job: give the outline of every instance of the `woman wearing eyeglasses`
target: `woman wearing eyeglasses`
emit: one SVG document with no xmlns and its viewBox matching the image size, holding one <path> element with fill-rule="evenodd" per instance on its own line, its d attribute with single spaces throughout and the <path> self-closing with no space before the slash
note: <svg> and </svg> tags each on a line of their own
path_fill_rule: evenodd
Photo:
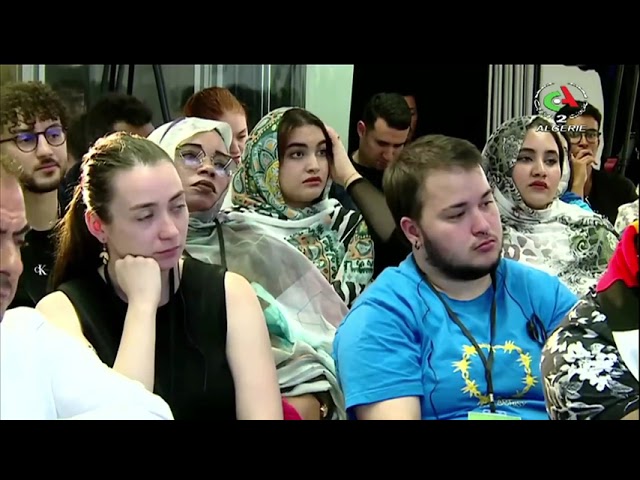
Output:
<svg viewBox="0 0 640 480">
<path fill-rule="evenodd" d="M 226 123 L 189 116 L 161 126 L 148 137 L 163 148 L 174 161 L 182 181 L 190 214 L 186 250 L 189 256 L 208 263 L 222 265 L 230 271 L 240 274 L 250 282 L 261 303 L 271 338 L 272 354 L 276 364 L 281 393 L 305 419 L 344 419 L 343 398 L 338 384 L 331 349 L 335 328 L 347 312 L 346 305 L 312 262 L 293 248 L 250 224 L 225 223 L 226 217 L 220 206 L 237 164 L 227 153 L 232 142 L 232 131 Z"/>
<path fill-rule="evenodd" d="M 183 183 L 190 213 L 197 213 L 196 218 L 211 220 L 216 218 L 233 174 L 238 166 L 227 147 L 231 142 L 231 129 L 227 123 L 192 117 L 181 118 L 161 126 L 149 135 L 149 139 L 163 148 L 173 160 Z"/>
</svg>

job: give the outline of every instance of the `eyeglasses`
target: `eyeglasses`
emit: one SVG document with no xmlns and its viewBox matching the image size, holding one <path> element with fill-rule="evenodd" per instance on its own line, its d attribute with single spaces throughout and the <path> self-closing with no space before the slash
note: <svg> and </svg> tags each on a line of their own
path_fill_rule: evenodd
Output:
<svg viewBox="0 0 640 480">
<path fill-rule="evenodd" d="M 211 156 L 207 156 L 203 149 L 199 145 L 191 144 L 185 144 L 178 149 L 177 155 L 186 167 L 195 170 L 201 167 L 208 157 L 217 175 L 224 176 L 231 176 L 235 173 L 237 166 L 233 158 L 229 155 L 222 152 L 217 152 Z"/>
<path fill-rule="evenodd" d="M 18 149 L 25 153 L 29 153 L 34 151 L 37 149 L 40 135 L 43 135 L 48 144 L 55 147 L 63 145 L 66 141 L 67 138 L 65 129 L 61 126 L 54 125 L 49 127 L 43 131 L 39 132 L 21 132 L 11 138 L 0 140 L 0 143 L 10 142 L 11 141 L 15 143 Z"/>
<path fill-rule="evenodd" d="M 588 143 L 595 143 L 600 136 L 600 132 L 594 129 L 589 129 L 584 131 L 571 131 L 567 132 L 572 144 L 573 143 L 579 143 L 583 135 L 584 135 Z"/>
</svg>

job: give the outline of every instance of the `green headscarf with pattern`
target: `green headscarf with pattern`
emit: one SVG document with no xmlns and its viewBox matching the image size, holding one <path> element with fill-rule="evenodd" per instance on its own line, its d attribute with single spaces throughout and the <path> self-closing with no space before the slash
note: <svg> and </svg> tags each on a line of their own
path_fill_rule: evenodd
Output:
<svg viewBox="0 0 640 480">
<path fill-rule="evenodd" d="M 344 208 L 337 200 L 328 198 L 331 181 L 327 182 L 320 200 L 306 207 L 298 209 L 289 207 L 284 200 L 279 180 L 278 131 L 282 118 L 291 107 L 283 107 L 269 113 L 258 123 L 251 133 L 245 149 L 242 162 L 232 181 L 232 199 L 234 207 L 228 214 L 229 220 L 260 225 L 264 232 L 280 239 L 293 246 L 315 264 L 345 302 L 349 306 L 372 280 L 374 247 L 366 224 L 359 213 Z"/>
</svg>

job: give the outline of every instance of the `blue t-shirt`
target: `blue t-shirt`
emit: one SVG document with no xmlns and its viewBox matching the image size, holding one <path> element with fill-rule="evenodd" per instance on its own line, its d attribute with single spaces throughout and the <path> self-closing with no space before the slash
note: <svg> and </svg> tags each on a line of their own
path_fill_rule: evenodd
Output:
<svg viewBox="0 0 640 480">
<path fill-rule="evenodd" d="M 350 418 L 354 418 L 353 407 L 404 397 L 420 397 L 422 419 L 467 419 L 469 411 L 487 412 L 489 407 L 479 401 L 488 394 L 484 367 L 472 344 L 448 315 L 442 303 L 424 280 L 411 254 L 399 267 L 387 268 L 369 288 L 359 297 L 339 328 L 334 343 L 334 355 Z M 498 413 L 504 413 L 527 419 L 548 419 L 541 384 L 540 366 L 543 337 L 529 333 L 527 326 L 535 318 L 534 324 L 549 335 L 578 301 L 577 297 L 557 278 L 535 268 L 504 258 L 496 271 L 497 309 L 492 380 Z M 450 308 L 471 333 L 487 358 L 490 339 L 490 314 L 494 288 L 490 287 L 482 296 L 470 301 L 455 300 L 443 295 Z"/>
<path fill-rule="evenodd" d="M 560 200 L 565 203 L 570 204 L 576 205 L 585 210 L 593 213 L 593 210 L 589 204 L 585 201 L 581 197 L 574 193 L 569 191 L 564 194 L 560 197 Z"/>
</svg>

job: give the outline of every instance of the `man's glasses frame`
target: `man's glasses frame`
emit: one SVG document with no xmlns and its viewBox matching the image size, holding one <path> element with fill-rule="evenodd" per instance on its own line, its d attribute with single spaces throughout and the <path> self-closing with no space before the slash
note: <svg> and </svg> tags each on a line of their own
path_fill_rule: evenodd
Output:
<svg viewBox="0 0 640 480">
<path fill-rule="evenodd" d="M 20 132 L 9 138 L 0 140 L 0 144 L 8 142 L 14 142 L 17 148 L 24 153 L 31 153 L 37 149 L 40 141 L 40 136 L 43 136 L 49 145 L 55 147 L 62 146 L 67 141 L 67 133 L 65 128 L 59 125 L 52 125 L 40 132 L 30 131 Z"/>
</svg>

